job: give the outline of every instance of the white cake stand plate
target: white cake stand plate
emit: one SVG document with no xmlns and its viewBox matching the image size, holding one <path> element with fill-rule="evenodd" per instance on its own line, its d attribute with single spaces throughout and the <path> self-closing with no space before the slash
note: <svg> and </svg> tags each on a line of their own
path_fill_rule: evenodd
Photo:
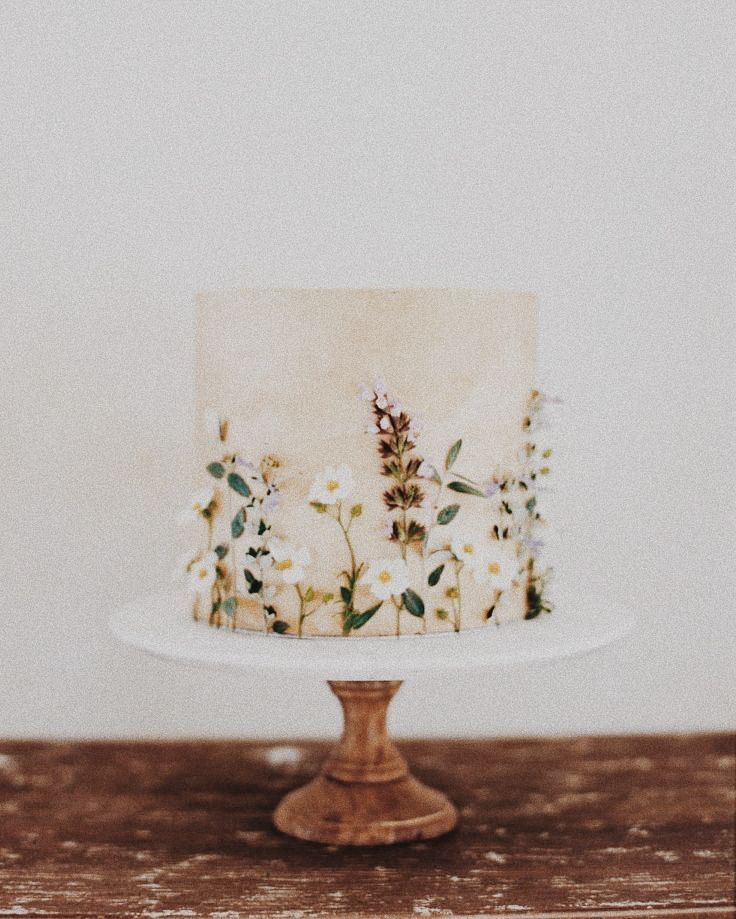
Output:
<svg viewBox="0 0 736 919">
<path fill-rule="evenodd" d="M 628 608 L 602 599 L 558 599 L 554 613 L 529 621 L 512 622 L 460 632 L 397 637 L 302 638 L 214 628 L 191 619 L 186 592 L 147 596 L 122 608 L 111 617 L 110 626 L 115 636 L 127 644 L 161 658 L 198 665 L 306 674 L 329 680 L 350 681 L 402 680 L 413 674 L 476 670 L 525 664 L 583 655 L 604 647 L 624 637 L 632 628 L 634 617 Z"/>
<path fill-rule="evenodd" d="M 484 670 L 563 659 L 594 652 L 624 637 L 633 629 L 634 617 L 626 607 L 600 599 L 558 599 L 554 613 L 526 622 L 513 622 L 464 632 L 383 638 L 299 638 L 217 629 L 191 619 L 186 592 L 148 596 L 117 611 L 110 620 L 111 631 L 123 642 L 158 657 L 194 665 L 310 675 L 328 680 L 344 711 L 344 734 L 317 779 L 285 796 L 274 813 L 274 824 L 283 832 L 307 840 L 332 844 L 373 845 L 435 837 L 452 830 L 458 820 L 457 811 L 445 795 L 420 783 L 410 774 L 407 764 L 386 733 L 386 715 L 389 703 L 404 679 L 412 674 Z"/>
</svg>

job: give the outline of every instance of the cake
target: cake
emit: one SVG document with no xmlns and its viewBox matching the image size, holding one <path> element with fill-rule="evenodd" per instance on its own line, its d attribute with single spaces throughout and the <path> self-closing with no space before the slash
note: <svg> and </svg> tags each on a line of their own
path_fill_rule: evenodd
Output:
<svg viewBox="0 0 736 919">
<path fill-rule="evenodd" d="M 253 289 L 202 293 L 197 302 L 195 458 L 196 489 L 183 518 L 197 528 L 198 546 L 184 554 L 178 569 L 190 582 L 193 617 L 211 625 L 291 636 L 393 636 L 458 631 L 532 618 L 551 609 L 547 594 L 548 571 L 540 564 L 540 484 L 549 472 L 551 450 L 539 439 L 546 399 L 535 387 L 537 307 L 533 294 L 448 289 Z"/>
</svg>

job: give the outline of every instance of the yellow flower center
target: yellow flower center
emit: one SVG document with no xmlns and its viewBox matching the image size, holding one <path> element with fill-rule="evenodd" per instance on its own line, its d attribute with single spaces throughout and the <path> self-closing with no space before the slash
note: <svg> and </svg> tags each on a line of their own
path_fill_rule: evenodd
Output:
<svg viewBox="0 0 736 919">
<path fill-rule="evenodd" d="M 392 579 L 391 573 L 386 570 L 382 570 L 378 575 L 378 579 L 380 582 L 385 584 L 390 582 Z"/>
<path fill-rule="evenodd" d="M 198 577 L 201 579 L 205 579 L 208 575 L 208 569 L 203 567 L 199 569 L 198 573 Z"/>
<path fill-rule="evenodd" d="M 275 567 L 278 571 L 282 571 L 287 570 L 293 567 L 293 561 L 290 559 L 285 559 L 276 563 Z"/>
<path fill-rule="evenodd" d="M 474 550 L 474 546 L 471 544 L 466 544 L 463 546 L 463 550 L 464 554 L 473 554 Z"/>
<path fill-rule="evenodd" d="M 339 489 L 340 485 L 339 481 L 334 479 L 330 479 L 326 484 L 326 490 L 329 492 L 333 492 Z"/>
<path fill-rule="evenodd" d="M 487 569 L 490 574 L 495 575 L 499 575 L 501 571 L 500 565 L 496 562 L 490 562 Z"/>
</svg>

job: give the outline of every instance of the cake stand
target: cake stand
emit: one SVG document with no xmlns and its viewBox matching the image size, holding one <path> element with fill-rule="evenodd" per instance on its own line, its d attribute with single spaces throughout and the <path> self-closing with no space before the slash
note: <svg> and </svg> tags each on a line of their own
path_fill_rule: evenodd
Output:
<svg viewBox="0 0 736 919">
<path fill-rule="evenodd" d="M 111 630 L 120 641 L 161 658 L 202 666 L 298 674 L 326 679 L 341 703 L 344 715 L 343 736 L 314 781 L 284 796 L 272 817 L 278 830 L 305 840 L 334 844 L 373 845 L 436 837 L 455 828 L 458 812 L 445 795 L 422 784 L 410 774 L 408 767 L 386 732 L 386 716 L 389 703 L 405 678 L 414 674 L 456 673 L 535 664 L 587 654 L 621 639 L 632 630 L 633 616 L 626 607 L 600 599 L 559 600 L 555 612 L 527 622 L 515 622 L 457 633 L 371 638 L 298 638 L 216 629 L 190 619 L 186 592 L 148 596 L 119 610 L 110 620 Z"/>
</svg>

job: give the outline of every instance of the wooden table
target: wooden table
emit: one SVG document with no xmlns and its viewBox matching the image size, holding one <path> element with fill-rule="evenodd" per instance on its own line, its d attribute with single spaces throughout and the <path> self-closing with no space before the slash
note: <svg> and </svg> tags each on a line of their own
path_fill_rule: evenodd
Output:
<svg viewBox="0 0 736 919">
<path fill-rule="evenodd" d="M 314 774 L 328 746 L 323 743 L 0 743 L 0 916 L 116 916 L 308 919 L 312 917 L 625 916 L 732 916 L 734 912 L 734 736 L 706 735 L 558 740 L 420 741 L 399 744 L 419 777 L 449 792 L 464 815 L 460 830 L 440 840 L 384 848 L 342 849 L 298 842 L 273 831 L 269 815 L 282 794 Z"/>
</svg>

